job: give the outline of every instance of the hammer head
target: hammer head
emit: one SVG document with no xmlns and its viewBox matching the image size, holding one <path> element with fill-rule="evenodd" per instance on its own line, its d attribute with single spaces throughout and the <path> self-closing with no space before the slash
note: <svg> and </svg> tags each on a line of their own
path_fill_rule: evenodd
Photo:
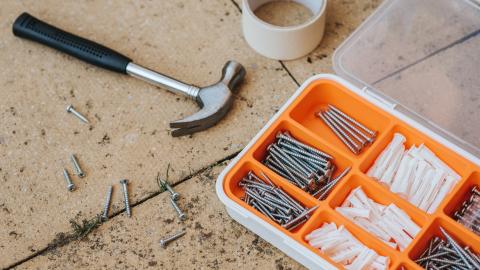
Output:
<svg viewBox="0 0 480 270">
<path fill-rule="evenodd" d="M 228 61 L 223 68 L 222 72 L 222 76 L 219 82 L 207 87 L 201 88 L 196 99 L 197 102 L 201 108 L 201 110 L 194 114 L 183 119 L 170 123 L 170 128 L 176 128 L 172 132 L 172 136 L 177 137 L 192 134 L 196 132 L 204 130 L 214 125 L 222 119 L 230 109 L 234 99 L 233 90 L 242 82 L 246 72 L 244 67 L 240 64 L 234 61 Z"/>
</svg>

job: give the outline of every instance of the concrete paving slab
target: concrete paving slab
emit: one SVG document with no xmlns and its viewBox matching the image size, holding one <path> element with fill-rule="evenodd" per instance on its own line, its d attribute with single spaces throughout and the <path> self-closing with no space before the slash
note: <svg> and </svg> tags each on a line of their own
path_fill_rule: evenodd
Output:
<svg viewBox="0 0 480 270">
<path fill-rule="evenodd" d="M 0 194 L 0 268 L 8 266 L 46 247 L 56 234 L 69 230 L 69 220 L 78 216 L 90 217 L 101 209 L 107 186 L 113 183 L 118 190 L 118 181 L 123 178 L 131 179 L 131 201 L 136 202 L 159 190 L 153 180 L 158 172 L 164 173 L 170 162 L 172 169 L 169 180 L 176 182 L 196 171 L 239 151 L 291 94 L 297 87 L 279 63 L 256 55 L 243 40 L 240 27 L 240 13 L 231 1 L 62 1 L 45 0 L 41 1 L 4 1 L 0 10 L 0 59 L 3 64 L 0 70 L 0 181 L 3 185 Z M 218 81 L 222 67 L 227 60 L 235 59 L 244 64 L 248 73 L 245 84 L 238 93 L 232 110 L 222 122 L 207 131 L 189 137 L 173 138 L 169 135 L 168 122 L 193 113 L 197 109 L 194 102 L 156 88 L 138 80 L 99 69 L 46 47 L 13 36 L 10 29 L 14 20 L 23 10 L 62 28 L 111 47 L 134 59 L 139 63 L 190 83 L 205 85 Z M 72 193 L 67 192 L 61 173 L 63 168 L 72 168 L 68 158 L 71 153 L 76 153 L 87 175 L 84 179 L 72 177 L 78 189 Z M 72 104 L 92 121 L 91 125 L 86 125 L 64 111 L 68 104 Z M 114 196 L 114 210 L 124 208 L 118 192 Z"/>
<path fill-rule="evenodd" d="M 168 193 L 163 193 L 135 207 L 133 217 L 130 219 L 123 215 L 116 216 L 95 231 L 84 240 L 77 242 L 73 242 L 63 247 L 35 258 L 21 265 L 16 269 L 304 269 L 303 267 L 272 246 L 231 219 L 215 193 L 215 179 L 220 171 L 225 166 L 218 166 L 194 178 L 179 184 L 175 188 L 182 196 L 179 200 L 179 205 L 187 212 L 188 218 L 183 224 L 179 221 L 168 201 Z M 186 235 L 171 244 L 165 249 L 160 247 L 159 240 L 166 235 L 176 232 L 182 228 L 186 228 Z"/>
</svg>

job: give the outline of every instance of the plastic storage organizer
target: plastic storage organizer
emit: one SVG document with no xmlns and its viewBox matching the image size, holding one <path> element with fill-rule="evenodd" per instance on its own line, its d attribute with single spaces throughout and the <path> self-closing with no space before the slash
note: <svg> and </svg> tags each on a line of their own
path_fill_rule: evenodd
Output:
<svg viewBox="0 0 480 270">
<path fill-rule="evenodd" d="M 327 222 L 343 225 L 364 245 L 374 250 L 380 255 L 389 257 L 391 261 L 389 269 L 422 269 L 414 262 L 427 247 L 433 236 L 441 236 L 441 226 L 462 245 L 468 245 L 478 254 L 480 250 L 480 237 L 452 219 L 451 215 L 467 197 L 472 185 L 480 185 L 480 164 L 478 142 L 460 140 L 452 122 L 439 120 L 428 120 L 411 110 L 412 105 L 402 106 L 387 95 L 392 87 L 402 91 L 412 83 L 402 84 L 402 78 L 394 77 L 392 83 L 377 84 L 378 78 L 382 78 L 396 70 L 404 71 L 397 54 L 415 55 L 415 59 L 422 59 L 438 49 L 440 54 L 451 48 L 450 44 L 458 45 L 457 40 L 480 28 L 480 8 L 471 1 L 430 0 L 426 1 L 404 0 L 391 0 L 386 2 L 338 49 L 334 58 L 334 68 L 342 77 L 335 75 L 316 75 L 303 84 L 278 112 L 219 176 L 216 187 L 219 198 L 226 206 L 228 212 L 234 219 L 302 264 L 311 269 L 332 269 L 343 268 L 304 240 L 305 236 Z M 434 213 L 428 215 L 365 174 L 397 131 L 407 138 L 405 147 L 424 144 L 461 176 L 461 180 L 446 197 Z M 273 142 L 278 131 L 288 131 L 297 139 L 333 156 L 337 175 L 347 167 L 352 167 L 351 171 L 337 184 L 325 200 L 320 201 L 295 186 L 262 164 L 269 144 Z M 351 191 L 358 186 L 362 187 L 367 196 L 384 205 L 393 203 L 406 212 L 422 229 L 405 250 L 401 252 L 387 245 L 334 210 L 335 206 L 340 206 Z M 238 183 L 250 170 L 259 175 L 262 171 L 277 185 L 294 198 L 307 207 L 319 206 L 307 222 L 291 231 L 286 230 L 245 203 L 241 198 L 244 194 Z M 354 155 L 314 113 L 331 104 L 378 132 L 375 142 L 358 155 Z M 410 32 L 400 39 L 406 44 L 393 51 L 378 44 L 389 44 L 389 37 L 412 25 L 423 22 L 425 14 L 435 15 L 439 10 L 448 11 L 445 16 L 422 26 L 428 28 L 432 25 L 441 24 L 448 17 L 455 17 L 461 13 L 461 22 L 455 21 L 452 34 L 433 33 L 433 37 Z M 447 67 L 423 69 L 425 73 L 435 70 L 435 74 L 451 74 L 451 70 L 459 61 L 449 61 Z M 362 59 L 364 64 L 381 66 L 365 74 L 358 58 Z M 452 84 L 440 86 L 442 92 L 457 88 L 457 92 L 463 91 L 459 86 Z M 470 83 L 478 88 L 480 76 L 473 74 Z M 437 41 L 433 48 L 424 49 L 421 44 L 431 44 L 432 39 Z M 397 61 L 379 60 L 391 54 Z M 427 77 L 418 81 L 422 86 L 432 78 Z M 465 56 L 461 65 L 469 65 L 465 61 L 476 61 Z M 404 15 L 407 7 L 412 8 L 414 14 Z M 470 108 L 458 108 L 460 116 Z M 458 70 L 464 78 L 469 71 Z M 442 39 L 435 37 L 448 34 L 448 38 Z M 448 109 L 437 106 L 437 110 Z M 470 118 L 464 121 L 478 120 Z M 477 66 L 476 73 L 480 72 Z"/>
</svg>

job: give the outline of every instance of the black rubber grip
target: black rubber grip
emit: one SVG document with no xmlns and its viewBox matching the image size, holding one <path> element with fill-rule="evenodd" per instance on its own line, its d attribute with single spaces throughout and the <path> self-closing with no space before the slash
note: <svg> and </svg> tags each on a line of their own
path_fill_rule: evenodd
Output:
<svg viewBox="0 0 480 270">
<path fill-rule="evenodd" d="M 106 47 L 94 42 L 77 36 L 64 31 L 46 23 L 34 17 L 27 13 L 22 13 L 15 21 L 13 25 L 13 32 L 16 36 L 32 40 L 64 52 L 79 59 L 83 60 L 96 66 L 100 67 L 121 73 L 126 73 L 126 67 L 132 60 L 119 53 Z"/>
</svg>

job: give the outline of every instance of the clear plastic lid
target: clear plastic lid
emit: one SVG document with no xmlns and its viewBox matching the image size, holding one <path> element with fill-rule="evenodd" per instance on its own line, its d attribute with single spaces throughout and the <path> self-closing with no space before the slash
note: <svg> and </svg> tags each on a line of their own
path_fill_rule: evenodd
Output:
<svg viewBox="0 0 480 270">
<path fill-rule="evenodd" d="M 480 158 L 480 0 L 385 0 L 378 10 L 363 23 L 336 51 L 334 57 L 334 70 L 339 75 L 360 87 L 370 91 L 392 105 L 396 109 L 420 122 L 458 146 Z"/>
</svg>

